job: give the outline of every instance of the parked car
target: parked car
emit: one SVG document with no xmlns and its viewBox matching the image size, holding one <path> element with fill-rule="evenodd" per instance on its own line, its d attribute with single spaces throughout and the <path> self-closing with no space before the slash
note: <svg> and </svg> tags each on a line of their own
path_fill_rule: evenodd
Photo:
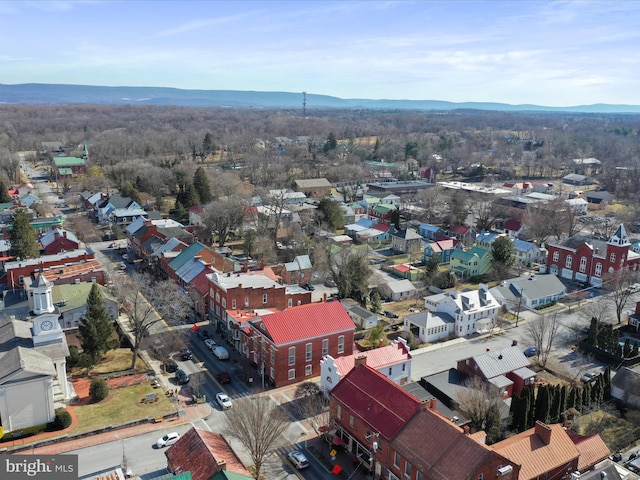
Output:
<svg viewBox="0 0 640 480">
<path fill-rule="evenodd" d="M 384 310 L 384 314 L 387 318 L 396 319 L 398 318 L 398 316 L 397 314 L 393 312 L 388 310 Z"/>
<path fill-rule="evenodd" d="M 306 457 L 302 452 L 295 450 L 287 453 L 287 457 L 290 462 L 299 470 L 308 467 L 309 465 L 308 459 Z"/>
<path fill-rule="evenodd" d="M 183 385 L 189 382 L 189 376 L 181 369 L 177 369 L 175 373 L 175 377 L 177 382 L 179 385 Z"/>
<path fill-rule="evenodd" d="M 206 340 L 206 339 L 210 338 L 210 336 L 207 330 L 200 328 L 199 330 L 198 328 L 196 335 L 197 333 L 198 338 L 202 340 Z"/>
<path fill-rule="evenodd" d="M 169 359 L 165 364 L 165 371 L 168 373 L 173 373 L 177 371 L 179 367 L 177 363 L 173 360 Z"/>
<path fill-rule="evenodd" d="M 332 280 L 328 280 L 324 282 L 324 286 L 331 288 L 333 288 L 337 286 L 335 282 Z"/>
<path fill-rule="evenodd" d="M 130 256 L 126 253 L 122 254 L 122 256 L 123 260 L 128 261 L 129 257 Z"/>
<path fill-rule="evenodd" d="M 204 342 L 206 347 L 212 350 L 217 346 L 217 344 L 213 339 L 207 338 Z"/>
<path fill-rule="evenodd" d="M 216 396 L 216 400 L 220 407 L 224 410 L 232 408 L 232 403 L 230 399 L 226 394 L 222 393 L 218 393 Z"/>
<path fill-rule="evenodd" d="M 220 346 L 216 346 L 212 348 L 212 350 L 213 354 L 220 360 L 228 360 L 229 358 L 229 353 L 224 347 Z"/>
<path fill-rule="evenodd" d="M 124 271 L 125 269 L 126 271 L 127 267 L 126 263 L 122 262 L 120 262 L 119 267 L 119 269 Z"/>
<path fill-rule="evenodd" d="M 523 352 L 526 357 L 532 357 L 536 355 L 537 353 L 537 349 L 534 347 L 530 347 L 526 349 Z"/>
<path fill-rule="evenodd" d="M 304 284 L 302 287 L 307 290 L 309 291 L 313 291 L 315 290 L 315 286 L 312 284 Z"/>
<path fill-rule="evenodd" d="M 228 372 L 224 371 L 221 371 L 216 374 L 216 378 L 219 383 L 222 384 L 227 384 L 231 383 L 231 376 Z"/>
<path fill-rule="evenodd" d="M 176 432 L 171 432 L 169 433 L 168 433 L 162 437 L 156 442 L 156 446 L 159 448 L 167 447 L 176 443 L 180 437 L 180 435 Z"/>
<path fill-rule="evenodd" d="M 186 361 L 189 360 L 193 359 L 193 355 L 191 351 L 187 348 L 185 348 L 182 353 L 182 359 Z"/>
<path fill-rule="evenodd" d="M 598 373 L 594 372 L 587 372 L 581 376 L 580 380 L 584 383 L 589 383 L 595 381 L 598 376 Z"/>
</svg>

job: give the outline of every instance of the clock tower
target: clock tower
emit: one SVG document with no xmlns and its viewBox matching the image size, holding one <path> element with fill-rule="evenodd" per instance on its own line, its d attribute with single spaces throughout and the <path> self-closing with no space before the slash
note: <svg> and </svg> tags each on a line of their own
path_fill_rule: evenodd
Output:
<svg viewBox="0 0 640 480">
<path fill-rule="evenodd" d="M 31 286 L 31 291 L 33 295 L 33 314 L 38 315 L 52 313 L 55 311 L 55 306 L 53 303 L 53 294 L 52 296 L 53 283 L 47 280 L 43 274 L 41 273 L 36 279 L 34 283 Z"/>
</svg>

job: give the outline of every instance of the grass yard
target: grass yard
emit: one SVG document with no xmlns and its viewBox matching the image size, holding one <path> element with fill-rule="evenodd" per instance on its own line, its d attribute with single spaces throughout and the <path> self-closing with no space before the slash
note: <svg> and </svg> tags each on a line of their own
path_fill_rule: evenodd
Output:
<svg viewBox="0 0 640 480">
<path fill-rule="evenodd" d="M 98 403 L 73 407 L 78 419 L 78 427 L 73 429 L 71 433 L 82 433 L 98 429 L 108 425 L 117 425 L 145 418 L 154 418 L 175 412 L 176 408 L 169 398 L 159 389 L 155 389 L 148 383 L 140 384 L 111 390 L 107 398 Z M 150 393 L 158 393 L 158 401 L 149 404 L 140 402 Z"/>
<path fill-rule="evenodd" d="M 634 417 L 636 421 L 625 420 L 614 414 L 599 410 L 586 415 L 579 417 L 575 423 L 574 428 L 577 432 L 583 435 L 588 435 L 598 433 L 611 451 L 615 452 L 624 449 L 633 443 L 640 435 L 640 425 L 637 420 L 640 420 L 637 415 Z"/>
<path fill-rule="evenodd" d="M 105 374 L 117 372 L 128 371 L 130 367 L 132 359 L 132 354 L 131 350 L 124 348 L 109 351 L 101 361 L 90 371 L 94 374 Z M 142 373 L 147 371 L 148 369 L 147 365 L 139 358 L 136 364 L 136 373 Z"/>
</svg>

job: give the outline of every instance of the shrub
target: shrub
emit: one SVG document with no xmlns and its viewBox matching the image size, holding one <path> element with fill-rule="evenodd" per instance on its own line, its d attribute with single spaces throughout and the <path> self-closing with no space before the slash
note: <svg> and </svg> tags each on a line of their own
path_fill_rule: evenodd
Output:
<svg viewBox="0 0 640 480">
<path fill-rule="evenodd" d="M 94 379 L 91 383 L 89 392 L 92 402 L 98 402 L 106 398 L 109 392 L 109 389 L 106 383 L 103 379 Z"/>
<path fill-rule="evenodd" d="M 55 412 L 54 427 L 55 429 L 60 430 L 68 428 L 72 423 L 72 418 L 70 413 L 65 409 L 60 409 Z"/>
</svg>

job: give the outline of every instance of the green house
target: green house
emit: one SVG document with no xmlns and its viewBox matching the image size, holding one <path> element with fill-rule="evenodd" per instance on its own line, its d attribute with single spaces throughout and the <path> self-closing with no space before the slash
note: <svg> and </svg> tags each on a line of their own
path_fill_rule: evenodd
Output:
<svg viewBox="0 0 640 480">
<path fill-rule="evenodd" d="M 467 250 L 456 249 L 451 253 L 450 269 L 458 278 L 465 279 L 487 273 L 491 269 L 492 261 L 491 251 L 475 246 Z"/>
</svg>

